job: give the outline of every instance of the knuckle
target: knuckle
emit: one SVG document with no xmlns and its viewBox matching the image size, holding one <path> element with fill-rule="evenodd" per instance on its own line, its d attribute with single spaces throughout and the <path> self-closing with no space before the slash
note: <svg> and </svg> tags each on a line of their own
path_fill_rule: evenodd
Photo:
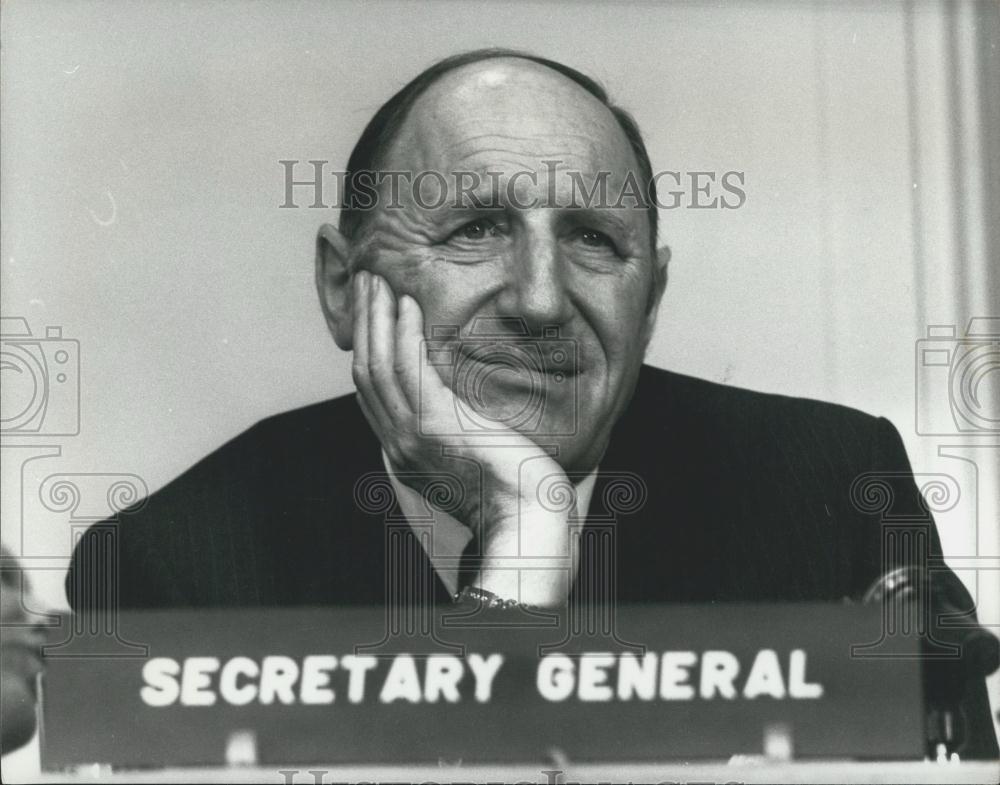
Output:
<svg viewBox="0 0 1000 785">
<path fill-rule="evenodd" d="M 382 381 L 388 379 L 391 375 L 391 366 L 383 360 L 376 359 L 371 362 L 370 370 L 372 378 Z"/>
<path fill-rule="evenodd" d="M 383 445 L 383 447 L 390 460 L 391 464 L 402 469 L 406 470 L 406 459 L 395 443 L 390 443 Z"/>
<path fill-rule="evenodd" d="M 365 364 L 358 361 L 353 361 L 351 368 L 353 380 L 359 385 L 366 384 L 369 380 L 368 368 Z"/>
<path fill-rule="evenodd" d="M 418 450 L 418 440 L 412 435 L 406 434 L 398 437 L 399 449 L 407 455 L 412 456 L 416 454 Z"/>
</svg>

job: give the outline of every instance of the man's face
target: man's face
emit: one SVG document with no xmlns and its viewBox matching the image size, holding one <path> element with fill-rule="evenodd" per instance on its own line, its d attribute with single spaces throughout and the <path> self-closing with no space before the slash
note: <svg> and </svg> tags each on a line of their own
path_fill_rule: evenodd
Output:
<svg viewBox="0 0 1000 785">
<path fill-rule="evenodd" d="M 630 173 L 641 183 L 635 156 L 611 112 L 583 89 L 557 73 L 528 61 L 498 59 L 462 68 L 445 76 L 416 102 L 381 168 L 388 171 L 440 172 L 445 178 L 424 177 L 423 199 L 414 199 L 408 185 L 399 188 L 398 207 L 389 205 L 388 183 L 383 183 L 380 203 L 356 239 L 356 269 L 368 269 L 384 277 L 396 294 L 411 294 L 423 309 L 426 338 L 440 337 L 450 352 L 436 353 L 438 373 L 477 417 L 465 422 L 472 429 L 494 422 L 514 427 L 540 444 L 557 446 L 559 462 L 569 471 L 588 471 L 600 460 L 612 427 L 631 397 L 652 326 L 659 295 L 647 211 L 628 195 L 615 205 Z M 585 196 L 605 176 L 608 199 L 587 204 Z"/>
</svg>

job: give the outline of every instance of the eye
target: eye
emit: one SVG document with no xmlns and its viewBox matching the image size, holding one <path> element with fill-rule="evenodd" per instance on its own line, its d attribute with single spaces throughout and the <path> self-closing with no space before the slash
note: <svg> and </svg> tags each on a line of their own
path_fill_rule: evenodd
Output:
<svg viewBox="0 0 1000 785">
<path fill-rule="evenodd" d="M 465 224 L 452 234 L 450 239 L 461 239 L 471 241 L 475 241 L 484 239 L 489 236 L 495 236 L 499 233 L 499 229 L 496 223 L 487 219 L 476 219 Z"/>
<path fill-rule="evenodd" d="M 617 252 L 617 248 L 613 240 L 607 235 L 597 230 L 584 228 L 579 230 L 578 235 L 581 242 L 588 247 L 599 248 L 606 248 L 611 250 Z"/>
</svg>

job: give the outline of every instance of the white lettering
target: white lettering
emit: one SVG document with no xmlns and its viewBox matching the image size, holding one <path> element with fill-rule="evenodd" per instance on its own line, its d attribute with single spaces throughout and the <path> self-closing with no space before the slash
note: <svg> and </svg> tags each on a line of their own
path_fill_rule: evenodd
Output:
<svg viewBox="0 0 1000 785">
<path fill-rule="evenodd" d="M 336 702 L 338 692 L 352 704 L 364 703 L 369 672 L 377 672 L 380 703 L 460 703 L 464 692 L 473 692 L 465 675 L 471 674 L 477 703 L 491 702 L 496 677 L 505 661 L 504 655 L 470 653 L 464 657 L 441 654 L 427 656 L 424 665 L 407 653 L 391 659 L 383 682 L 378 658 L 372 656 L 317 654 L 298 657 L 272 655 L 258 659 L 237 655 L 221 662 L 217 657 L 194 656 L 181 660 L 165 657 L 152 658 L 143 664 L 139 698 L 148 706 L 211 706 L 219 702 L 234 706 L 283 704 L 326 705 Z M 818 699 L 824 695 L 824 685 L 807 680 L 807 651 L 798 648 L 788 652 L 788 671 L 784 670 L 783 651 L 761 648 L 742 662 L 733 652 L 723 650 L 650 652 L 645 654 L 590 652 L 578 655 L 550 654 L 538 660 L 536 687 L 543 700 L 559 702 L 572 698 L 584 702 L 714 699 Z"/>
<path fill-rule="evenodd" d="M 300 690 L 300 701 L 304 704 L 329 704 L 335 701 L 335 691 L 328 687 L 330 680 L 330 672 L 337 667 L 337 657 L 330 655 L 313 655 L 307 657 L 303 660 Z"/>
<path fill-rule="evenodd" d="M 688 700 L 693 699 L 695 692 L 693 686 L 686 683 L 690 676 L 687 669 L 695 665 L 698 659 L 694 652 L 684 651 L 669 651 L 662 654 L 661 663 L 660 695 L 663 700 Z"/>
<path fill-rule="evenodd" d="M 399 655 L 394 659 L 380 695 L 381 703 L 389 703 L 402 698 L 412 703 L 419 703 L 421 699 L 420 683 L 414 659 L 409 655 Z"/>
<path fill-rule="evenodd" d="M 473 653 L 468 655 L 467 662 L 472 671 L 476 681 L 475 694 L 476 701 L 482 703 L 490 701 L 493 681 L 504 661 L 504 655 L 495 653 L 484 659 L 481 655 Z"/>
<path fill-rule="evenodd" d="M 541 659 L 537 672 L 536 681 L 539 694 L 548 701 L 562 701 L 569 697 L 573 691 L 575 679 L 573 661 L 566 655 L 547 655 Z"/>
<path fill-rule="evenodd" d="M 295 704 L 294 686 L 299 677 L 299 668 L 295 660 L 289 657 L 281 655 L 265 656 L 262 661 L 259 694 L 260 704 L 269 705 L 277 698 L 283 704 Z"/>
<path fill-rule="evenodd" d="M 453 703 L 460 701 L 458 685 L 464 673 L 464 669 L 460 659 L 450 655 L 431 655 L 427 661 L 425 680 L 425 700 L 430 703 L 435 703 L 441 695 L 447 701 Z"/>
<path fill-rule="evenodd" d="M 737 692 L 733 682 L 739 673 L 740 668 L 738 659 L 730 652 L 719 650 L 711 650 L 703 652 L 701 665 L 700 696 L 704 699 L 712 699 L 716 690 L 723 698 L 732 699 L 736 697 Z"/>
<path fill-rule="evenodd" d="M 816 699 L 822 697 L 824 690 L 822 685 L 818 683 L 807 683 L 805 674 L 806 668 L 806 651 L 799 649 L 791 651 L 789 669 L 789 683 L 788 690 L 790 697 L 798 699 Z"/>
<path fill-rule="evenodd" d="M 615 657 L 610 654 L 591 654 L 587 653 L 580 660 L 578 691 L 578 696 L 581 701 L 609 701 L 614 697 L 614 692 L 611 686 L 607 684 L 608 674 L 606 669 L 615 666 Z"/>
<path fill-rule="evenodd" d="M 219 693 L 227 703 L 239 706 L 246 705 L 255 699 L 258 693 L 257 685 L 252 681 L 237 687 L 237 678 L 242 675 L 252 680 L 259 676 L 260 669 L 255 661 L 247 657 L 237 656 L 228 661 L 222 669 L 220 676 Z"/>
<path fill-rule="evenodd" d="M 650 652 L 644 655 L 641 666 L 636 656 L 630 653 L 625 653 L 621 655 L 618 668 L 618 698 L 623 701 L 632 699 L 633 693 L 641 700 L 649 701 L 655 697 L 656 683 L 657 656 Z"/>
<path fill-rule="evenodd" d="M 164 657 L 156 657 L 146 662 L 142 670 L 142 677 L 146 685 L 140 689 L 140 695 L 143 701 L 149 706 L 160 707 L 171 705 L 177 700 L 180 694 L 180 688 L 177 677 L 181 670 L 179 663 L 175 659 Z"/>
<path fill-rule="evenodd" d="M 341 658 L 341 668 L 349 671 L 348 700 L 354 704 L 362 702 L 364 697 L 366 674 L 377 666 L 377 660 L 374 656 L 366 655 L 346 655 Z"/>
<path fill-rule="evenodd" d="M 209 706 L 214 704 L 216 700 L 216 693 L 210 689 L 211 685 L 210 674 L 218 670 L 221 661 L 214 657 L 190 657 L 185 660 L 181 683 L 181 692 L 180 701 L 182 705 L 195 706 Z"/>
<path fill-rule="evenodd" d="M 765 694 L 777 699 L 785 698 L 785 688 L 778 655 L 774 650 L 766 649 L 758 652 L 750 671 L 743 692 L 744 698 L 753 699 Z"/>
</svg>

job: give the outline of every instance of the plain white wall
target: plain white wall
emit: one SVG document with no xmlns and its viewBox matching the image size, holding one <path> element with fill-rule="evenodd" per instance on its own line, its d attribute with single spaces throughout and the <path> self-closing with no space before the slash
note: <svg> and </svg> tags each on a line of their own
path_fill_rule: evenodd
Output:
<svg viewBox="0 0 1000 785">
<path fill-rule="evenodd" d="M 891 417 L 903 434 L 917 470 L 958 472 L 964 483 L 975 483 L 914 432 L 914 344 L 929 323 L 963 323 L 990 305 L 990 293 L 957 297 L 955 278 L 938 287 L 939 251 L 954 240 L 954 199 L 928 199 L 937 189 L 952 196 L 954 90 L 968 103 L 965 87 L 938 79 L 949 67 L 950 8 L 938 3 L 614 4 L 550 3 L 26 2 L 15 0 L 3 8 L 2 304 L 4 316 L 26 316 L 36 333 L 53 324 L 80 342 L 82 420 L 78 437 L 17 442 L 53 445 L 48 451 L 5 444 L 3 467 L 3 540 L 38 567 L 36 583 L 46 602 L 62 605 L 61 574 L 70 546 L 67 518 L 38 508 L 38 483 L 53 473 L 107 472 L 139 475 L 151 491 L 263 416 L 350 391 L 349 358 L 334 347 L 319 312 L 311 280 L 315 229 L 335 211 L 283 208 L 282 159 L 325 159 L 340 168 L 369 116 L 393 92 L 434 59 L 487 44 L 519 47 L 565 62 L 597 77 L 639 119 L 656 169 L 744 171 L 747 202 L 740 210 L 664 210 L 661 237 L 675 252 L 650 363 L 736 385 L 832 400 Z M 976 528 L 975 515 L 995 508 L 996 486 L 988 472 L 970 503 L 939 519 L 947 553 L 998 553 L 996 516 Z M 969 212 L 962 231 L 982 231 L 982 216 Z M 981 595 L 986 620 L 997 622 L 996 601 Z M 981 596 L 975 574 L 962 576 Z"/>
</svg>

